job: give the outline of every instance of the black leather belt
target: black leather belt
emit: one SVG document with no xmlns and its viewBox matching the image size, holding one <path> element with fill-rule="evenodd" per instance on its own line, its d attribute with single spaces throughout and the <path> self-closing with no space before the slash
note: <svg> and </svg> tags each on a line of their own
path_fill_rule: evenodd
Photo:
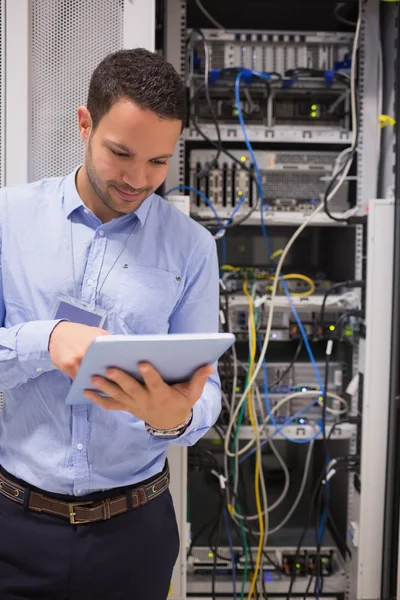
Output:
<svg viewBox="0 0 400 600">
<path fill-rule="evenodd" d="M 29 490 L 10 480 L 0 472 L 0 494 L 19 504 L 23 505 L 27 494 L 29 493 L 28 508 L 34 511 L 60 517 L 68 520 L 72 525 L 77 525 L 107 520 L 128 511 L 128 500 L 126 494 L 111 498 L 86 502 L 68 502 L 55 499 L 33 490 Z M 165 491 L 169 485 L 169 468 L 167 463 L 162 473 L 145 484 L 139 484 L 128 489 L 126 493 L 132 497 L 132 508 L 136 509 L 155 498 Z"/>
</svg>

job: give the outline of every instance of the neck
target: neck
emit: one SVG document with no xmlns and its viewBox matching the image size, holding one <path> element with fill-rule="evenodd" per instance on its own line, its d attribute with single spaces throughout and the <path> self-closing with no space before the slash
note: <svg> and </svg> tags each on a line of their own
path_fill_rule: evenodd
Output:
<svg viewBox="0 0 400 600">
<path fill-rule="evenodd" d="M 87 208 L 92 211 L 93 214 L 104 223 L 109 221 L 119 215 L 107 207 L 99 198 L 89 180 L 86 169 L 85 164 L 83 164 L 76 174 L 76 185 L 77 191 L 82 201 Z"/>
</svg>

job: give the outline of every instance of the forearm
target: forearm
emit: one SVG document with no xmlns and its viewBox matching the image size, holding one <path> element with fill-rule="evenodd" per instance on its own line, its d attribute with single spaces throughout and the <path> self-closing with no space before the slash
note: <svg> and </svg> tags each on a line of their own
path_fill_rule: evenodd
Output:
<svg viewBox="0 0 400 600">
<path fill-rule="evenodd" d="M 33 321 L 21 324 L 8 328 L 0 327 L 0 390 L 10 389 L 26 383 L 30 379 L 36 378 L 42 373 L 56 369 L 50 358 L 48 347 L 50 335 L 54 328 L 60 321 L 56 320 L 52 321 Z"/>
</svg>

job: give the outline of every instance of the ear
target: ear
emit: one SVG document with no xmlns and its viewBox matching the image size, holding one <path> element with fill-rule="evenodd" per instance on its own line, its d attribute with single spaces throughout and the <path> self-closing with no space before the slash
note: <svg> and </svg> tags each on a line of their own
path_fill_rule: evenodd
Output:
<svg viewBox="0 0 400 600">
<path fill-rule="evenodd" d="M 85 106 L 80 106 L 77 111 L 78 119 L 78 125 L 80 133 L 80 136 L 83 142 L 87 142 L 92 129 L 92 120 L 90 114 L 88 110 Z"/>
</svg>

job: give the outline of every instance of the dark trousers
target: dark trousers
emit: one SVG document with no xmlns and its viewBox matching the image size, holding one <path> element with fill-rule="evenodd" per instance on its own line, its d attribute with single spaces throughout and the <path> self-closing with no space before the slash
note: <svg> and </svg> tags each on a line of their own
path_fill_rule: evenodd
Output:
<svg viewBox="0 0 400 600">
<path fill-rule="evenodd" d="M 163 600 L 167 598 L 173 567 L 178 554 L 179 538 L 171 495 L 168 490 L 143 506 L 103 522 L 80 525 L 72 525 L 60 518 L 33 512 L 0 495 L 0 600 Z"/>
</svg>

